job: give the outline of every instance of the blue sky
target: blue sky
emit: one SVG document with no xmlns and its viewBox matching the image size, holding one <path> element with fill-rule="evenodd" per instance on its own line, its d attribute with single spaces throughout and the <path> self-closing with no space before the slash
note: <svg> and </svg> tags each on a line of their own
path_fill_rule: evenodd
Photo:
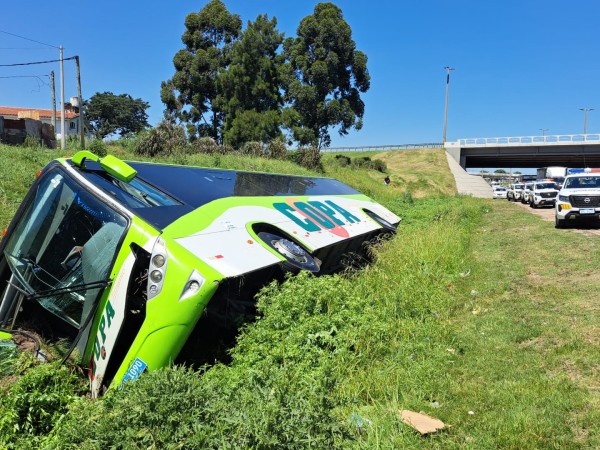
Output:
<svg viewBox="0 0 600 450">
<path fill-rule="evenodd" d="M 570 2 L 555 0 L 506 0 L 500 1 L 464 0 L 376 1 L 336 0 L 352 30 L 357 47 L 367 54 L 372 88 L 363 96 L 366 106 L 363 130 L 342 137 L 332 131 L 332 147 L 438 142 L 442 139 L 446 73 L 444 65 L 457 69 L 451 74 L 447 140 L 475 137 L 538 135 L 541 128 L 548 129 L 545 134 L 573 134 L 583 132 L 584 113 L 579 108 L 596 108 L 588 116 L 588 133 L 600 132 L 600 46 L 595 19 L 600 16 L 600 2 L 593 0 Z M 126 93 L 150 103 L 149 120 L 153 126 L 161 120 L 163 108 L 159 94 L 161 82 L 173 76 L 172 58 L 181 47 L 185 15 L 201 10 L 207 1 L 178 0 L 173 2 L 141 0 L 64 3 L 33 1 L 24 6 L 21 1 L 2 4 L 0 30 L 65 48 L 65 57 L 80 55 L 84 99 L 98 92 Z M 56 72 L 58 97 L 58 63 L 45 65 L 18 67 L 0 67 L 0 106 L 50 108 L 50 89 L 33 78 L 3 78 L 30 75 L 45 76 L 52 70 Z M 301 0 L 223 0 L 229 11 L 240 15 L 244 24 L 264 13 L 278 18 L 278 28 L 288 36 L 294 36 L 300 20 L 311 13 L 318 2 Z M 10 64 L 58 58 L 58 50 L 0 32 L 0 64 Z M 65 63 L 65 98 L 76 95 L 75 64 L 70 61 Z"/>
</svg>

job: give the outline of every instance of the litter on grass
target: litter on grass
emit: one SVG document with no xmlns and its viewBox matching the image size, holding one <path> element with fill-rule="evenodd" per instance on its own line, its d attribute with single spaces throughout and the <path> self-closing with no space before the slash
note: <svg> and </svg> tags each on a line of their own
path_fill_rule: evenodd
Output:
<svg viewBox="0 0 600 450">
<path fill-rule="evenodd" d="M 426 435 L 447 428 L 447 426 L 440 420 L 427 415 L 423 413 L 419 413 L 408 410 L 401 410 L 400 412 L 401 420 L 408 425 L 416 430 L 422 435 Z"/>
</svg>

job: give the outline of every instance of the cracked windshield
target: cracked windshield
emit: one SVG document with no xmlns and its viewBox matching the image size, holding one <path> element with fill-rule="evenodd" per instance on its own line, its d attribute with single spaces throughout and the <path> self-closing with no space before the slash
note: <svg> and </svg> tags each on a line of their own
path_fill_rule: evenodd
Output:
<svg viewBox="0 0 600 450">
<path fill-rule="evenodd" d="M 106 281 L 119 242 L 127 225 L 127 220 L 81 188 L 73 181 L 60 171 L 53 171 L 45 176 L 38 188 L 34 199 L 30 201 L 5 250 L 5 255 L 16 278 L 28 295 L 37 300 L 42 306 L 77 328 L 82 324 L 101 290 L 102 282 Z"/>
</svg>

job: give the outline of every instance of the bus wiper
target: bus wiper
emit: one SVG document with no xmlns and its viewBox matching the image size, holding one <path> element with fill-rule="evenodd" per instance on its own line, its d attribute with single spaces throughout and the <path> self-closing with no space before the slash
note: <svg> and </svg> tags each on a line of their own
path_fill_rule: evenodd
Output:
<svg viewBox="0 0 600 450">
<path fill-rule="evenodd" d="M 92 282 L 68 286 L 40 291 L 30 292 L 9 281 L 8 283 L 14 287 L 23 294 L 26 299 L 31 300 L 36 300 L 44 298 L 68 293 L 84 291 L 89 289 L 104 288 L 108 286 L 113 282 L 110 278 L 105 280 L 100 280 Z"/>
<path fill-rule="evenodd" d="M 89 289 L 105 288 L 111 284 L 112 280 L 110 278 L 105 280 L 101 280 L 85 283 L 57 288 L 40 291 L 38 291 L 31 295 L 28 297 L 33 300 L 60 295 L 68 293 L 85 291 Z"/>
</svg>

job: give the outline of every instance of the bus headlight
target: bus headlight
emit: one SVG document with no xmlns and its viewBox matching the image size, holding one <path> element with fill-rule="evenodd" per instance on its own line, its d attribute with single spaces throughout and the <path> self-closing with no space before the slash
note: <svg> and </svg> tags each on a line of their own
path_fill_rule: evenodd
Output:
<svg viewBox="0 0 600 450">
<path fill-rule="evenodd" d="M 152 262 L 156 267 L 160 268 L 165 265 L 166 260 L 165 256 L 161 254 L 157 254 L 152 258 Z"/>
<path fill-rule="evenodd" d="M 150 280 L 154 283 L 159 283 L 162 281 L 163 277 L 162 273 L 158 270 L 153 270 L 150 275 Z"/>
<path fill-rule="evenodd" d="M 156 296 L 161 292 L 165 275 L 167 263 L 167 255 L 166 246 L 164 240 L 159 237 L 156 241 L 153 249 L 150 261 L 148 281 L 147 296 L 149 300 Z"/>
</svg>

